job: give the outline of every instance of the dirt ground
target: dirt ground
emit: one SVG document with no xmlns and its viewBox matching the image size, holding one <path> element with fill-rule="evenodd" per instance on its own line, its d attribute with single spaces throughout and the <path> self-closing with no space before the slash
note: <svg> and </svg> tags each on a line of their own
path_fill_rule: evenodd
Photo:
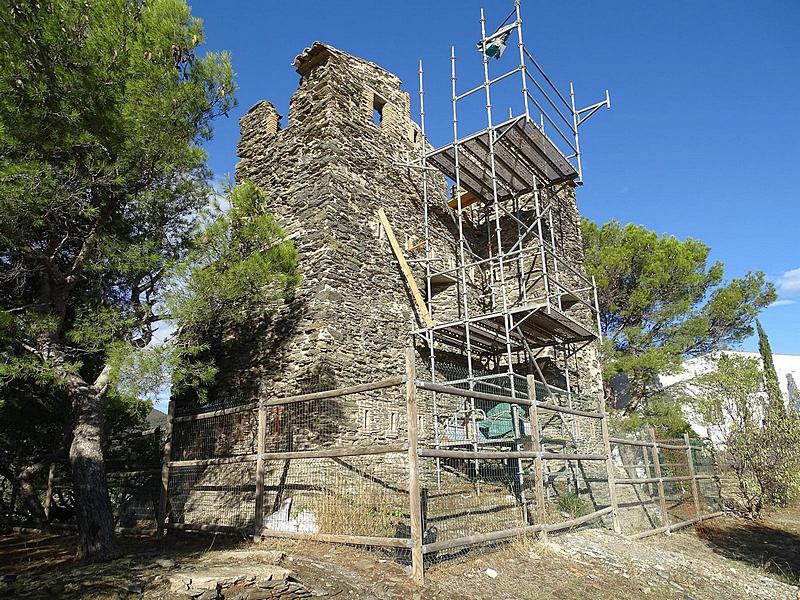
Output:
<svg viewBox="0 0 800 600">
<path fill-rule="evenodd" d="M 723 517 L 706 523 L 700 528 L 631 542 L 604 530 L 583 530 L 551 536 L 547 542 L 520 539 L 489 550 L 467 553 L 429 565 L 425 587 L 413 586 L 406 569 L 393 555 L 324 544 L 272 542 L 256 546 L 225 536 L 170 536 L 166 540 L 124 539 L 125 558 L 105 564 L 79 564 L 73 559 L 74 539 L 66 536 L 11 534 L 0 535 L 0 598 L 163 599 L 191 597 L 177 589 L 182 581 L 230 577 L 231 573 L 245 576 L 274 578 L 277 571 L 283 573 L 291 587 L 281 598 L 299 597 L 412 599 L 439 600 L 460 598 L 525 599 L 665 599 L 728 600 L 733 599 L 800 600 L 800 509 L 781 510 L 758 522 Z M 231 587 L 224 598 L 245 598 L 254 596 L 236 595 Z"/>
</svg>

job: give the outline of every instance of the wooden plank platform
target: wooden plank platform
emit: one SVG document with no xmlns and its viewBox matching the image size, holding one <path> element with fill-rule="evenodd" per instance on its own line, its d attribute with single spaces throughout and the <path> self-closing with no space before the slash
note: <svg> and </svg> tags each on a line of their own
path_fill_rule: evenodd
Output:
<svg viewBox="0 0 800 600">
<path fill-rule="evenodd" d="M 576 321 L 551 307 L 549 311 L 545 305 L 535 305 L 519 308 L 511 312 L 512 326 L 512 351 L 520 351 L 524 349 L 523 339 L 527 340 L 530 347 L 541 347 L 559 344 L 594 340 L 596 336 L 593 332 Z M 504 329 L 505 325 L 502 314 L 493 314 L 469 323 L 471 348 L 475 351 L 489 355 L 496 355 L 504 352 L 506 343 Z M 461 349 L 465 343 L 467 325 L 463 322 L 442 324 L 433 328 L 436 341 Z"/>
<path fill-rule="evenodd" d="M 494 145 L 496 182 L 498 198 L 503 199 L 531 191 L 536 178 L 546 185 L 559 182 L 575 180 L 578 175 L 575 169 L 546 135 L 532 122 L 522 117 L 517 117 L 493 127 L 497 139 Z M 464 189 L 484 201 L 491 203 L 493 196 L 489 142 L 490 131 L 485 130 L 458 141 L 459 183 Z M 427 161 L 455 181 L 456 144 L 449 144 L 433 151 L 427 157 Z"/>
<path fill-rule="evenodd" d="M 476 196 L 470 192 L 466 191 L 460 194 L 461 208 L 466 208 L 479 201 L 480 199 Z M 455 209 L 458 207 L 458 195 L 455 195 L 448 200 L 448 207 Z"/>
</svg>

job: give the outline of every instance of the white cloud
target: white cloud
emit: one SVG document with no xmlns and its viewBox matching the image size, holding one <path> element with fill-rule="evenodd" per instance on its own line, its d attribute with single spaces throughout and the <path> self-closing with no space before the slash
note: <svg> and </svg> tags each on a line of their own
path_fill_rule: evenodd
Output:
<svg viewBox="0 0 800 600">
<path fill-rule="evenodd" d="M 798 304 L 800 301 L 800 268 L 795 268 L 785 272 L 777 278 L 776 285 L 776 290 L 779 298 L 769 306 L 776 307 Z"/>
<path fill-rule="evenodd" d="M 776 307 L 796 304 L 796 300 L 788 299 L 779 299 L 768 306 L 772 307 Z"/>
<path fill-rule="evenodd" d="M 800 296 L 800 268 L 796 268 L 783 273 L 778 280 L 777 285 L 779 295 L 783 298 L 798 296 Z"/>
</svg>

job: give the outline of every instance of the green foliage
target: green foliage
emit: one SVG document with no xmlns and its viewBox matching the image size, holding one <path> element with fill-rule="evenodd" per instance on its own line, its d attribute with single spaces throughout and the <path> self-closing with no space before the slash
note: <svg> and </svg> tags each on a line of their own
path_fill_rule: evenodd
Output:
<svg viewBox="0 0 800 600">
<path fill-rule="evenodd" d="M 202 22 L 192 17 L 184 0 L 55 0 L 41 3 L 24 0 L 4 4 L 0 16 L 0 392 L 3 429 L 0 433 L 0 466 L 13 477 L 24 465 L 45 457 L 70 429 L 82 444 L 100 451 L 100 437 L 92 430 L 106 416 L 106 434 L 142 422 L 150 403 L 139 401 L 128 369 L 134 355 L 151 342 L 155 324 L 169 316 L 162 311 L 166 280 L 176 264 L 186 259 L 196 230 L 195 219 L 213 196 L 203 143 L 211 137 L 213 120 L 235 106 L 232 68 L 227 53 L 197 53 L 203 41 Z M 95 461 L 74 461 L 75 472 L 98 485 L 76 485 L 76 498 L 96 500 L 97 514 L 80 517 L 80 557 L 104 559 L 117 555 L 104 499 L 103 466 Z"/>
<path fill-rule="evenodd" d="M 196 214 L 208 203 L 212 192 L 202 142 L 210 138 L 212 120 L 235 105 L 232 67 L 226 53 L 196 53 L 203 40 L 202 24 L 181 0 L 99 0 L 92 2 L 55 1 L 46 3 L 18 2 L 9 6 L 0 13 L 0 316 L 0 386 L 22 376 L 50 385 L 63 384 L 71 374 L 93 382 L 107 371 L 110 363 L 150 342 L 167 273 L 185 257 L 194 234 Z"/>
<path fill-rule="evenodd" d="M 586 515 L 593 511 L 590 504 L 576 493 L 574 492 L 566 492 L 559 497 L 557 504 L 559 510 L 564 512 L 575 518 Z"/>
<path fill-rule="evenodd" d="M 208 325 L 223 326 L 241 322 L 256 309 L 263 314 L 265 308 L 272 309 L 291 294 L 300 282 L 297 266 L 297 251 L 272 216 L 262 211 L 267 199 L 264 193 L 248 181 L 229 191 L 229 210 L 218 215 L 197 237 L 191 256 L 185 265 L 186 278 L 183 287 L 173 295 L 173 311 L 181 325 L 194 329 L 202 329 Z"/>
<path fill-rule="evenodd" d="M 759 310 L 773 301 L 776 296 L 774 288 L 761 272 L 749 273 L 743 278 L 724 281 L 722 263 L 708 264 L 709 248 L 700 241 L 689 239 L 682 241 L 672 236 L 658 235 L 642 226 L 611 221 L 600 226 L 584 218 L 582 225 L 587 272 L 596 279 L 603 332 L 602 359 L 606 383 L 614 374 L 625 374 L 630 384 L 628 413 L 658 390 L 657 375 L 680 372 L 684 359 L 718 350 L 745 338 L 753 333 L 752 324 Z"/>
<path fill-rule="evenodd" d="M 614 423 L 614 430 L 626 432 L 637 432 L 651 426 L 663 438 L 681 438 L 684 434 L 695 435 L 683 412 L 682 403 L 674 398 L 661 394 L 652 397 L 642 404 L 640 410 L 624 416 Z"/>
<path fill-rule="evenodd" d="M 146 418 L 153 407 L 152 402 L 133 396 L 122 394 L 115 389 L 104 396 L 104 409 L 106 424 L 106 428 L 108 432 L 107 438 L 112 438 L 126 431 L 140 431 L 147 428 Z"/>
<path fill-rule="evenodd" d="M 756 359 L 724 354 L 717 359 L 714 370 L 694 378 L 687 387 L 686 400 L 692 403 L 703 423 L 708 427 L 712 438 L 720 441 L 736 476 L 745 509 L 756 517 L 765 505 L 784 504 L 792 500 L 800 489 L 800 418 L 795 412 L 785 413 L 779 418 L 766 419 L 770 402 L 762 390 L 763 374 Z"/>
<path fill-rule="evenodd" d="M 196 233 L 187 256 L 172 270 L 163 299 L 164 304 L 179 332 L 166 342 L 135 351 L 128 345 L 118 345 L 110 355 L 118 390 L 130 396 L 147 397 L 153 400 L 164 391 L 165 382 L 169 382 L 172 392 L 180 394 L 190 387 L 202 398 L 218 372 L 208 344 L 226 331 L 233 331 L 248 318 L 266 319 L 292 295 L 300 282 L 296 249 L 272 216 L 263 211 L 266 201 L 265 193 L 250 183 L 246 182 L 228 191 L 226 211 L 217 210 Z"/>
<path fill-rule="evenodd" d="M 768 397 L 769 405 L 768 418 L 773 416 L 778 419 L 785 417 L 786 411 L 782 392 L 781 392 L 770 344 L 767 335 L 759 321 L 756 321 L 759 341 L 759 352 L 762 360 L 763 370 L 764 388 Z"/>
<path fill-rule="evenodd" d="M 68 419 L 71 407 L 65 395 L 57 389 L 51 387 L 39 385 L 34 381 L 20 377 L 3 387 L 3 401 L 0 405 L 0 420 L 4 425 L 0 430 L 0 463 L 13 472 L 18 472 L 22 468 L 57 449 L 64 434 L 64 424 Z"/>
<path fill-rule="evenodd" d="M 228 191 L 229 210 L 218 213 L 197 235 L 191 252 L 178 271 L 180 275 L 166 300 L 181 332 L 172 349 L 171 362 L 173 388 L 177 393 L 189 386 L 198 387 L 209 384 L 217 371 L 208 350 L 208 342 L 250 318 L 265 319 L 292 296 L 301 279 L 297 266 L 297 250 L 272 216 L 264 211 L 266 194 L 250 182 L 245 182 Z"/>
</svg>

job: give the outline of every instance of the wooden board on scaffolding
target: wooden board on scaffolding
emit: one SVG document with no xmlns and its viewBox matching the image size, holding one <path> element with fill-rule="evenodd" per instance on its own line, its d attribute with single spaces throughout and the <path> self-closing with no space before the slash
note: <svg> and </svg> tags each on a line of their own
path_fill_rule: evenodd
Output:
<svg viewBox="0 0 800 600">
<path fill-rule="evenodd" d="M 511 341 L 512 351 L 520 351 L 524 349 L 522 339 L 527 340 L 530 347 L 539 347 L 594 340 L 597 336 L 586 327 L 554 309 L 547 310 L 546 305 L 513 311 L 510 316 L 512 324 Z M 482 318 L 478 318 L 469 324 L 470 344 L 474 351 L 490 355 L 500 354 L 506 350 L 505 322 L 502 314 L 493 314 Z M 457 322 L 434 327 L 435 340 L 460 349 L 465 345 L 467 325 L 463 322 Z"/>
<path fill-rule="evenodd" d="M 537 179 L 546 185 L 576 179 L 578 175 L 575 169 L 537 125 L 523 117 L 518 117 L 493 127 L 496 138 L 494 145 L 496 186 L 498 197 L 502 199 L 531 191 Z M 462 188 L 485 201 L 491 203 L 493 195 L 489 141 L 490 130 L 483 130 L 458 142 L 458 179 Z M 456 180 L 456 144 L 449 144 L 430 153 L 426 160 L 452 179 Z"/>
<path fill-rule="evenodd" d="M 433 326 L 433 322 L 423 297 L 420 291 L 415 278 L 405 258 L 401 247 L 395 235 L 392 227 L 382 207 L 377 212 L 378 217 L 384 229 L 393 251 L 408 285 L 411 293 L 417 305 L 420 314 L 424 323 L 429 327 Z"/>
</svg>

